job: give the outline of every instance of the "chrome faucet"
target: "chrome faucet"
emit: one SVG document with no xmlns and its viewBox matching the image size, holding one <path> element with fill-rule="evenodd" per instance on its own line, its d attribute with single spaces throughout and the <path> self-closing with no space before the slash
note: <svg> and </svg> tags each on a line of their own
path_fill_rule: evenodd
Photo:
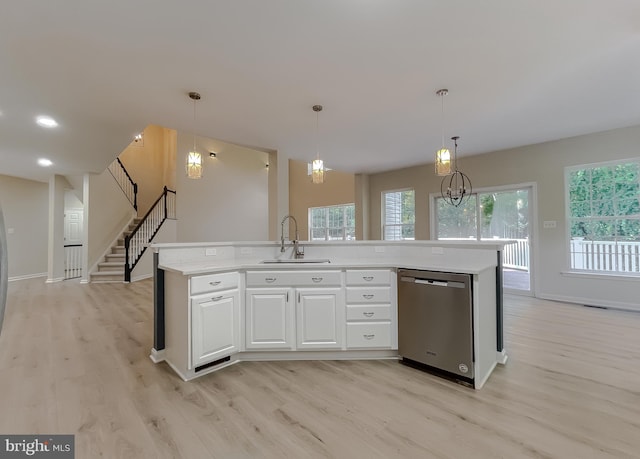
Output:
<svg viewBox="0 0 640 459">
<path fill-rule="evenodd" d="M 285 252 L 284 224 L 288 218 L 289 219 L 293 220 L 295 227 L 295 234 L 293 242 L 294 248 L 294 256 L 296 259 L 300 259 L 304 257 L 304 250 L 300 251 L 299 241 L 299 237 L 297 221 L 292 215 L 286 215 L 281 222 L 281 246 L 280 251 Z"/>
</svg>

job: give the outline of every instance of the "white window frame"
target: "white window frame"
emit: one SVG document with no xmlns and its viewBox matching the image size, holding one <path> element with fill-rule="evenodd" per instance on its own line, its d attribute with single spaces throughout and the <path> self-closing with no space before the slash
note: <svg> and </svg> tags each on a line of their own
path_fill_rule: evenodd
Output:
<svg viewBox="0 0 640 459">
<path fill-rule="evenodd" d="M 585 265 L 597 265 L 600 263 L 577 261 L 574 245 L 577 241 L 572 238 L 571 233 L 572 223 L 576 217 L 572 217 L 571 213 L 570 190 L 570 174 L 576 171 L 605 167 L 615 166 L 621 164 L 636 163 L 640 165 L 640 157 L 626 159 L 569 166 L 565 167 L 564 174 L 565 202 L 566 251 L 566 264 L 568 269 L 567 273 L 571 274 L 591 276 L 601 276 L 627 278 L 633 278 L 640 277 L 640 267 L 636 267 L 637 271 L 628 271 L 620 269 L 620 262 L 619 258 L 621 255 L 618 249 L 618 241 L 605 241 L 612 245 L 616 246 L 615 252 L 609 255 L 609 260 L 611 264 L 615 265 L 615 269 L 598 269 L 586 267 Z M 613 216 L 583 217 L 587 220 L 590 218 L 601 220 L 614 220 L 622 218 L 618 215 Z M 591 241 L 590 245 L 595 245 L 598 241 Z M 574 268 L 574 264 L 579 266 Z"/>
<path fill-rule="evenodd" d="M 414 188 L 404 188 L 402 189 L 386 190 L 381 192 L 381 240 L 415 240 L 415 196 L 416 196 Z M 386 224 L 386 194 L 407 192 L 408 191 L 413 191 L 414 195 L 414 224 Z M 413 227 L 414 239 L 407 239 L 403 238 L 397 239 L 386 239 L 386 227 L 400 227 L 402 235 L 402 230 L 405 227 Z"/>
<path fill-rule="evenodd" d="M 312 239 L 312 231 L 314 228 L 312 225 L 312 210 L 317 209 L 343 208 L 344 216 L 344 222 L 347 222 L 346 213 L 348 207 L 353 206 L 355 215 L 355 203 L 349 203 L 343 204 L 326 206 L 322 206 L 312 207 L 308 208 L 308 241 L 317 240 L 322 240 L 320 239 Z M 355 224 L 353 227 L 349 226 L 344 226 L 340 227 L 342 231 L 342 238 L 340 239 L 332 238 L 334 239 L 329 239 L 329 229 L 335 229 L 338 227 L 328 227 L 328 214 L 327 212 L 327 218 L 325 222 L 324 231 L 325 236 L 324 241 L 333 240 L 355 240 Z M 354 239 L 346 239 L 347 229 L 353 228 Z"/>
</svg>

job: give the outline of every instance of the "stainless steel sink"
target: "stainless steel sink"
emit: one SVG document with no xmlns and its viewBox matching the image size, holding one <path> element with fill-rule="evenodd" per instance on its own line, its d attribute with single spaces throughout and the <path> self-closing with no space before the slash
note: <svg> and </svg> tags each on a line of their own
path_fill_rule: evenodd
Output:
<svg viewBox="0 0 640 459">
<path fill-rule="evenodd" d="M 330 259 L 269 259 L 260 261 L 261 264 L 273 264 L 283 263 L 306 264 L 323 264 L 330 263 Z"/>
</svg>

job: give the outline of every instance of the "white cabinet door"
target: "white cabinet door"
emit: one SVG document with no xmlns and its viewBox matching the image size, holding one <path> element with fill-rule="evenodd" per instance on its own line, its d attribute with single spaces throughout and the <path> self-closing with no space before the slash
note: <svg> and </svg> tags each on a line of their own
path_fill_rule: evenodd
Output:
<svg viewBox="0 0 640 459">
<path fill-rule="evenodd" d="M 342 348 L 344 339 L 345 320 L 344 301 L 344 294 L 342 288 L 296 288 L 297 348 L 302 349 L 331 349 Z"/>
<path fill-rule="evenodd" d="M 192 316 L 192 365 L 195 367 L 235 353 L 239 351 L 239 291 L 235 289 L 203 297 L 196 297 L 191 300 Z"/>
<path fill-rule="evenodd" d="M 245 333 L 246 340 L 245 345 L 246 349 L 293 349 L 295 344 L 294 333 L 294 327 L 293 290 L 289 288 L 247 288 L 246 292 L 245 313 L 246 326 Z"/>
</svg>

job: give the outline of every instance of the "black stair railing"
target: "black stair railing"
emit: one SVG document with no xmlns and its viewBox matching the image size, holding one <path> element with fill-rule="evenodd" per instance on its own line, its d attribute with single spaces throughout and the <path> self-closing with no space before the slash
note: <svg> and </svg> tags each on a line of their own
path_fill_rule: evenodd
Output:
<svg viewBox="0 0 640 459">
<path fill-rule="evenodd" d="M 162 194 L 129 235 L 126 235 L 124 240 L 125 250 L 125 282 L 131 282 L 131 273 L 165 220 L 176 218 L 175 213 L 176 193 L 174 190 L 170 190 L 165 186 Z"/>
<path fill-rule="evenodd" d="M 116 158 L 109 166 L 108 169 L 136 211 L 137 211 L 137 197 L 138 185 L 133 180 L 127 171 L 120 159 Z"/>
</svg>

